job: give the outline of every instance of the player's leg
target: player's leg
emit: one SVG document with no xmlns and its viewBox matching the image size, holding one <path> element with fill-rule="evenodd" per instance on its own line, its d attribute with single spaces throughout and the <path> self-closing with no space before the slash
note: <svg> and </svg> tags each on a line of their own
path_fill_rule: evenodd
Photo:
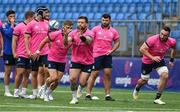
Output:
<svg viewBox="0 0 180 112">
<path fill-rule="evenodd" d="M 10 81 L 10 76 L 13 64 L 14 66 L 15 64 L 15 58 L 14 60 L 13 55 L 4 55 L 3 57 L 5 66 L 4 67 L 5 71 L 4 69 L 4 79 L 5 91 L 4 95 L 10 97 L 14 96 L 10 93 L 9 85 Z"/>
<path fill-rule="evenodd" d="M 37 85 L 37 78 L 38 72 L 39 62 L 37 61 L 33 61 L 32 64 L 31 78 L 31 81 L 33 94 L 28 97 L 31 99 L 36 99 L 37 97 L 38 90 L 37 87 L 38 83 Z"/>
<path fill-rule="evenodd" d="M 28 98 L 27 94 L 26 93 L 28 85 L 29 79 L 29 75 L 31 71 L 31 69 L 26 68 L 26 69 L 23 75 L 22 84 L 22 89 L 21 94 L 20 94 L 22 98 Z"/>
<path fill-rule="evenodd" d="M 16 73 L 14 85 L 14 97 L 19 97 L 19 92 L 20 94 L 19 88 L 22 77 L 25 72 L 25 68 L 22 68 L 17 66 L 16 71 Z"/>
<path fill-rule="evenodd" d="M 83 65 L 82 69 L 80 70 L 82 70 L 80 76 L 79 83 L 80 83 L 78 87 L 77 94 L 77 98 L 80 98 L 82 95 L 82 91 L 85 86 L 86 86 L 87 82 L 92 70 L 93 65 Z"/>
<path fill-rule="evenodd" d="M 160 100 L 162 99 L 160 99 L 164 89 L 166 86 L 168 79 L 169 75 L 168 74 L 168 70 L 166 66 L 164 66 L 156 68 L 157 71 L 160 76 L 160 81 L 158 86 L 157 89 L 156 97 L 155 98 L 154 103 L 160 104 L 164 104 L 166 103 Z"/>
<path fill-rule="evenodd" d="M 81 65 L 80 64 L 71 62 L 70 75 L 70 85 L 72 93 L 72 101 L 71 99 L 70 104 L 77 104 L 78 103 L 77 94 L 78 85 L 77 84 L 78 78 L 81 71 Z"/>
<path fill-rule="evenodd" d="M 112 67 L 112 56 L 110 55 L 106 56 L 103 57 L 103 62 L 105 63 L 102 64 L 104 75 L 104 84 L 105 96 L 106 94 L 105 99 L 107 101 L 114 101 L 116 100 L 112 98 L 110 94 L 111 82 Z"/>
<path fill-rule="evenodd" d="M 142 86 L 146 84 L 148 81 L 150 77 L 150 73 L 152 70 L 152 66 L 154 65 L 150 64 L 146 64 L 142 63 L 141 70 L 141 77 L 138 81 L 133 92 L 133 97 L 134 99 L 138 99 L 139 92 Z"/>
<path fill-rule="evenodd" d="M 95 81 L 99 73 L 99 70 L 102 68 L 103 58 L 102 56 L 95 58 L 95 61 L 93 66 L 93 70 L 90 75 L 88 81 L 86 91 L 86 98 L 87 100 L 91 100 L 91 93 L 92 89 L 94 86 Z"/>
<path fill-rule="evenodd" d="M 111 79 L 111 75 L 112 69 L 110 68 L 104 68 L 103 72 L 104 70 L 104 88 L 106 96 L 105 95 L 105 100 L 109 101 L 113 101 L 115 100 L 111 97 L 110 93 Z"/>
</svg>

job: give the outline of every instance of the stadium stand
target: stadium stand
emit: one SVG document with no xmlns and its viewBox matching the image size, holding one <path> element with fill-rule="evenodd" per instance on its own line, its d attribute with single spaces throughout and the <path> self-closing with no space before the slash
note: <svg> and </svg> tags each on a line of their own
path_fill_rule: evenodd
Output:
<svg viewBox="0 0 180 112">
<path fill-rule="evenodd" d="M 18 21 L 19 21 L 23 20 L 23 16 L 25 11 L 30 10 L 35 10 L 38 5 L 45 5 L 49 7 L 51 12 L 51 19 L 57 19 L 61 20 L 68 19 L 76 20 L 78 16 L 83 15 L 87 16 L 90 20 L 99 20 L 102 14 L 103 13 L 107 12 L 111 14 L 112 18 L 112 20 L 156 20 L 160 21 L 163 20 L 163 16 L 177 16 L 178 11 L 177 9 L 178 5 L 178 0 L 163 0 L 163 4 L 162 5 L 161 0 L 1 0 L 0 3 L 0 18 L 3 22 L 6 18 L 4 12 L 5 12 L 10 9 L 14 9 L 16 12 Z M 138 30 L 141 34 L 141 32 L 146 32 L 146 30 L 143 26 L 147 26 L 150 24 L 143 25 L 143 23 L 138 23 Z M 180 30 L 180 25 L 177 25 L 177 31 L 172 31 L 172 36 L 178 38 L 180 37 L 180 33 L 176 33 Z M 128 32 L 132 32 L 134 30 L 130 24 L 124 24 L 131 30 Z M 133 38 L 133 33 L 128 33 L 128 38 Z M 90 27 L 97 24 L 99 24 L 95 22 L 91 22 Z M 113 22 L 113 26 L 119 25 L 121 23 Z"/>
</svg>

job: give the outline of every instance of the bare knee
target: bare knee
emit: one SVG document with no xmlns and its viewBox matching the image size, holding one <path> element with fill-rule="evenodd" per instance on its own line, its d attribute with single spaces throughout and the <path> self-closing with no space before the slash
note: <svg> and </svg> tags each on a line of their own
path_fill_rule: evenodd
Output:
<svg viewBox="0 0 180 112">
<path fill-rule="evenodd" d="M 166 79 L 170 78 L 169 77 L 168 73 L 162 73 L 161 78 Z"/>
</svg>

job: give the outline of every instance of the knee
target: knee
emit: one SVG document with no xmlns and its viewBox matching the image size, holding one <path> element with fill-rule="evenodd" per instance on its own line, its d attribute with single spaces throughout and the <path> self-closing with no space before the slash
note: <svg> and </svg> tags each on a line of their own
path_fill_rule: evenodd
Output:
<svg viewBox="0 0 180 112">
<path fill-rule="evenodd" d="M 70 82 L 75 83 L 76 82 L 76 78 L 74 77 L 70 77 Z"/>
<path fill-rule="evenodd" d="M 169 77 L 168 73 L 162 73 L 161 78 L 166 79 L 170 78 Z"/>
</svg>

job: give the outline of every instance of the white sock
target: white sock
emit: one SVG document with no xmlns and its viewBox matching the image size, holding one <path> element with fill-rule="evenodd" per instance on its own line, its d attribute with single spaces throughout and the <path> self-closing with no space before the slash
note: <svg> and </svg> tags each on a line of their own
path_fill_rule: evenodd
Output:
<svg viewBox="0 0 180 112">
<path fill-rule="evenodd" d="M 72 97 L 73 99 L 77 99 L 77 91 L 72 91 Z"/>
<path fill-rule="evenodd" d="M 18 95 L 19 91 L 19 89 L 14 89 L 14 94 Z"/>
<path fill-rule="evenodd" d="M 27 88 L 22 88 L 22 93 L 21 91 L 22 95 L 26 95 L 26 92 Z"/>
<path fill-rule="evenodd" d="M 42 88 L 40 87 L 42 86 L 38 85 L 38 90 Z"/>
<path fill-rule="evenodd" d="M 82 85 L 79 85 L 78 88 L 80 91 L 81 93 L 83 89 L 81 86 Z"/>
<path fill-rule="evenodd" d="M 46 89 L 46 94 L 49 95 L 52 93 L 52 90 L 49 88 Z"/>
<path fill-rule="evenodd" d="M 38 90 L 36 89 L 31 90 L 33 91 L 33 95 L 37 96 Z"/>
<path fill-rule="evenodd" d="M 5 93 L 10 93 L 9 86 L 10 85 L 5 85 Z"/>
<path fill-rule="evenodd" d="M 110 96 L 110 94 L 106 94 L 106 97 Z"/>
</svg>

